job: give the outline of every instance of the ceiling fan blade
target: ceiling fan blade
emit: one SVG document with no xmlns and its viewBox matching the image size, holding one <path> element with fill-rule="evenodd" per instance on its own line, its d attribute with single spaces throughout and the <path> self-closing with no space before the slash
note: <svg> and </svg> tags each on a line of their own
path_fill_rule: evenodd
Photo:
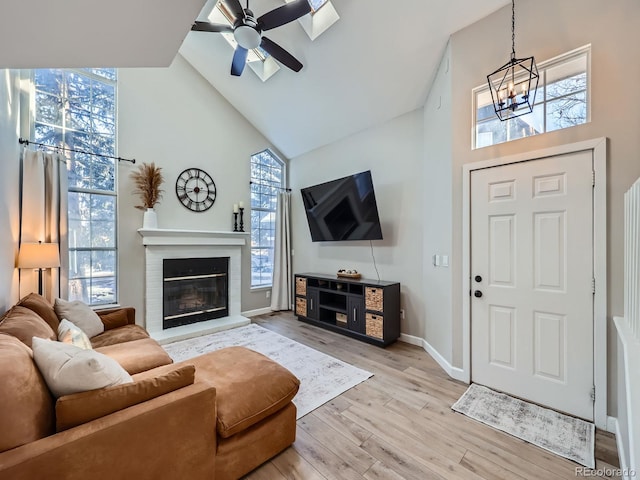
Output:
<svg viewBox="0 0 640 480">
<path fill-rule="evenodd" d="M 266 37 L 262 37 L 261 47 L 278 61 L 295 72 L 299 72 L 303 66 L 301 62 L 300 62 L 288 52 L 276 43 Z"/>
<path fill-rule="evenodd" d="M 261 16 L 256 20 L 262 31 L 269 30 L 291 22 L 303 16 L 311 11 L 311 7 L 308 0 L 297 0 L 277 8 Z"/>
<path fill-rule="evenodd" d="M 242 19 L 245 15 L 244 10 L 239 0 L 222 0 L 222 2 L 233 15 L 236 20 Z"/>
<path fill-rule="evenodd" d="M 241 76 L 246 64 L 247 54 L 248 56 L 248 50 L 238 45 L 235 50 L 232 62 L 231 71 L 231 75 L 237 76 Z"/>
<path fill-rule="evenodd" d="M 195 21 L 191 29 L 192 31 L 211 32 L 233 32 L 233 28 L 229 25 L 221 24 L 217 24 L 206 22 L 199 21 Z"/>
</svg>

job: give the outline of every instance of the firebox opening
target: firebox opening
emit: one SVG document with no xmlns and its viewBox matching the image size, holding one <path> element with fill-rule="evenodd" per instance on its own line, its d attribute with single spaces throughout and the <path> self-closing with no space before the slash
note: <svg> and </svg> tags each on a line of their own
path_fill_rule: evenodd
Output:
<svg viewBox="0 0 640 480">
<path fill-rule="evenodd" d="M 212 257 L 208 258 L 163 259 L 163 330 L 179 326 L 228 316 L 228 277 L 229 257 Z"/>
</svg>

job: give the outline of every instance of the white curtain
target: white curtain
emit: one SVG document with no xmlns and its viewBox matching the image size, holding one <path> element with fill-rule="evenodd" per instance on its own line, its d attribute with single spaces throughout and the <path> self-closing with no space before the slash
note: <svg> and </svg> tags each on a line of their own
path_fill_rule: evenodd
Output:
<svg viewBox="0 0 640 480">
<path fill-rule="evenodd" d="M 292 291 L 291 250 L 290 207 L 290 202 L 291 196 L 289 192 L 279 192 L 277 199 L 277 203 L 275 229 L 275 239 L 274 262 L 273 281 L 271 299 L 271 311 L 289 310 L 293 307 L 291 299 Z"/>
<path fill-rule="evenodd" d="M 68 246 L 67 242 L 68 226 L 68 212 L 67 175 L 65 158 L 56 153 L 52 154 L 39 151 L 23 150 L 22 161 L 22 180 L 20 192 L 21 204 L 21 229 L 20 242 L 29 242 L 58 243 L 60 250 L 61 268 L 48 269 L 43 272 L 43 293 L 51 301 L 57 297 L 67 298 L 68 282 Z M 22 269 L 20 273 L 20 295 L 23 296 L 33 291 L 37 291 L 37 273 L 28 269 Z"/>
</svg>

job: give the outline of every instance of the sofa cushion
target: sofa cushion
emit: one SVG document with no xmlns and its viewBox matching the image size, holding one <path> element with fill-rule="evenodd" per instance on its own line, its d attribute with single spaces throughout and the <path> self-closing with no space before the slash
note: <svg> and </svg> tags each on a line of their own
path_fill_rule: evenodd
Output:
<svg viewBox="0 0 640 480">
<path fill-rule="evenodd" d="M 84 332 L 78 327 L 64 318 L 60 323 L 57 330 L 58 332 L 58 341 L 76 346 L 83 349 L 91 349 L 92 347 L 90 340 Z"/>
<path fill-rule="evenodd" d="M 0 402 L 3 412 L 0 417 L 0 452 L 14 448 L 34 441 L 54 433 L 54 401 L 41 375 L 33 361 L 31 350 L 15 337 L 0 333 Z"/>
<path fill-rule="evenodd" d="M 104 326 L 105 331 L 120 327 L 126 326 L 128 323 L 128 315 L 126 309 L 118 309 L 107 313 L 101 314 L 97 312 Z"/>
<path fill-rule="evenodd" d="M 57 335 L 47 323 L 35 312 L 25 307 L 16 305 L 4 314 L 0 319 L 0 333 L 5 333 L 17 338 L 30 348 L 34 337 L 44 338 L 53 340 L 57 340 Z"/>
<path fill-rule="evenodd" d="M 87 305 L 80 301 L 67 301 L 56 297 L 54 305 L 54 309 L 60 321 L 64 318 L 76 325 L 84 331 L 89 338 L 96 336 L 104 331 L 104 325 L 97 314 Z"/>
<path fill-rule="evenodd" d="M 117 313 L 118 323 L 122 320 L 122 316 L 126 316 L 127 324 L 136 324 L 135 318 L 136 320 L 135 308 L 131 307 L 109 307 L 111 308 L 97 309 L 95 310 L 99 317 L 109 316 L 113 313 Z M 110 322 L 106 323 L 103 319 L 103 323 L 105 323 L 105 329 L 116 328 L 117 325 Z"/>
<path fill-rule="evenodd" d="M 149 335 L 146 330 L 138 325 L 125 325 L 125 326 L 106 331 L 92 338 L 91 341 L 93 348 L 97 348 L 142 339 L 149 338 Z"/>
<path fill-rule="evenodd" d="M 291 372 L 262 354 L 243 347 L 228 347 L 193 358 L 184 363 L 194 364 L 196 371 L 196 381 L 206 381 L 216 387 L 217 418 L 217 432 L 223 438 L 227 438 L 246 429 L 288 405 L 298 391 L 300 382 Z"/>
<path fill-rule="evenodd" d="M 172 370 L 161 375 L 145 378 L 129 383 L 60 397 L 56 403 L 56 430 L 59 432 L 104 416 L 123 409 L 149 400 L 194 383 L 195 369 L 192 365 L 172 366 Z"/>
<path fill-rule="evenodd" d="M 156 367 L 173 363 L 172 359 L 156 341 L 150 338 L 145 338 L 137 340 L 96 348 L 95 351 L 102 353 L 115 360 L 131 375 L 145 371 Z"/>
<path fill-rule="evenodd" d="M 46 340 L 34 337 L 33 342 L 33 358 L 54 397 L 126 383 L 133 381 L 129 374 L 114 360 L 94 350 L 87 350 L 71 345 L 60 342 Z"/>
<path fill-rule="evenodd" d="M 34 292 L 29 294 L 21 299 L 17 304 L 17 305 L 25 307 L 33 311 L 46 321 L 55 333 L 57 331 L 59 320 L 55 312 L 53 305 L 46 299 L 42 296 Z"/>
</svg>

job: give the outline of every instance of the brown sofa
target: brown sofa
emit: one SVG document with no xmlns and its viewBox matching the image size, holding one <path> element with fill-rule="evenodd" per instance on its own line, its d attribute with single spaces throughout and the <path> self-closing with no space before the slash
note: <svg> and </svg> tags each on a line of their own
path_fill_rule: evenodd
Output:
<svg viewBox="0 0 640 480">
<path fill-rule="evenodd" d="M 135 321 L 135 311 L 131 308 L 98 311 L 106 330 L 91 339 L 92 348 L 118 361 L 132 376 L 134 383 L 66 395 L 56 400 L 51 394 L 34 361 L 30 345 L 33 336 L 55 340 L 58 319 L 52 306 L 40 296 L 31 293 L 0 318 L 0 450 L 0 479 L 35 479 L 44 478 L 67 479 L 237 479 L 289 446 L 295 440 L 296 410 L 291 401 L 297 392 L 300 382 L 289 371 L 259 353 L 240 347 L 224 348 L 175 365 L 160 346 Z"/>
</svg>

